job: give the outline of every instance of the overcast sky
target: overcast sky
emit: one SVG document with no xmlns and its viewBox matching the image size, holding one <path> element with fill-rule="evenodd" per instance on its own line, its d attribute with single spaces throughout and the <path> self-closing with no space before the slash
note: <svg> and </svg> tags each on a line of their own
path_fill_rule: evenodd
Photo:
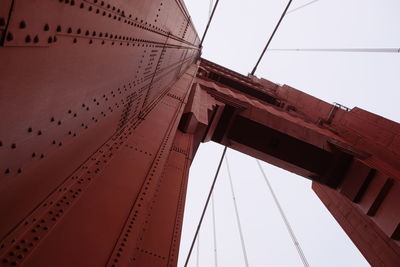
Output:
<svg viewBox="0 0 400 267">
<path fill-rule="evenodd" d="M 337 102 L 351 108 L 357 106 L 399 122 L 400 114 L 397 106 L 400 98 L 400 81 L 399 76 L 400 54 L 368 53 L 272 52 L 267 52 L 256 74 L 277 83 L 287 84 L 331 103 Z M 400 0 L 321 0 L 286 16 L 270 47 L 275 48 L 399 48 Z M 269 165 L 262 164 L 267 174 L 311 266 L 335 267 L 340 266 L 358 267 L 369 266 L 365 260 L 313 192 L 309 181 Z M 291 267 L 303 266 L 269 193 L 254 159 L 229 149 L 228 153 L 250 267 L 273 266 Z M 280 0 L 269 1 L 261 0 L 221 0 L 204 45 L 202 57 L 246 75 L 253 67 L 287 2 Z M 191 168 L 182 239 L 179 266 L 183 266 L 209 187 L 217 166 L 223 148 L 213 142 L 201 145 Z M 244 266 L 243 258 L 226 168 L 224 163 L 215 191 L 218 267 Z M 199 266 L 214 266 L 213 238 L 211 212 L 209 208 L 200 236 Z M 185 0 L 199 35 L 203 33 L 208 18 L 209 1 Z M 301 6 L 310 0 L 293 0 L 292 9 Z M 189 266 L 196 266 L 197 252 L 195 248 Z"/>
</svg>

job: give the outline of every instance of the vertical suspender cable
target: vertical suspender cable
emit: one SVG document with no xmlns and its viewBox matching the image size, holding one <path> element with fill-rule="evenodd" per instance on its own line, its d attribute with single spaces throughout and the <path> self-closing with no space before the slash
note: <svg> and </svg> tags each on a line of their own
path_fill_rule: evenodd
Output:
<svg viewBox="0 0 400 267">
<path fill-rule="evenodd" d="M 289 1 L 277 24 L 267 43 L 258 60 L 256 64 L 251 73 L 251 75 L 254 75 L 260 62 L 264 55 L 276 32 L 279 27 L 281 22 L 286 14 L 286 13 L 292 2 L 292 0 L 289 0 Z"/>
<path fill-rule="evenodd" d="M 205 37 L 207 33 L 211 22 L 213 18 L 214 14 L 219 2 L 219 0 L 216 0 L 216 2 L 213 9 L 205 30 L 202 37 L 199 47 L 201 48 L 204 41 Z"/>
<path fill-rule="evenodd" d="M 296 237 L 290 225 L 289 221 L 288 221 L 280 204 L 269 181 L 259 161 L 256 158 L 256 161 L 258 165 L 266 183 L 270 191 L 276 205 L 284 222 L 292 240 L 295 246 L 303 264 L 305 267 L 309 267 L 308 261 L 307 260 Z"/>
<path fill-rule="evenodd" d="M 210 0 L 209 13 L 209 19 L 211 17 L 213 6 L 213 0 Z"/>
<path fill-rule="evenodd" d="M 195 242 L 199 233 L 200 228 L 203 221 L 204 217 L 206 211 L 212 194 L 218 175 L 224 158 L 226 153 L 227 147 L 228 146 L 225 146 L 219 162 L 219 164 L 214 177 L 210 190 L 200 218 L 194 237 L 192 241 L 191 246 L 188 253 L 184 266 L 185 267 L 188 265 L 190 258 L 194 245 Z"/>
<path fill-rule="evenodd" d="M 241 225 L 238 209 L 236 201 L 232 179 L 227 155 L 226 156 L 226 164 L 228 172 L 228 176 L 229 178 L 232 196 L 233 201 L 234 205 L 237 223 L 239 231 L 242 249 L 244 259 L 246 267 L 249 267 L 245 244 L 242 230 Z"/>
<path fill-rule="evenodd" d="M 197 267 L 201 266 L 199 265 L 200 261 L 200 232 L 197 237 L 197 246 L 196 261 L 196 267 Z"/>
<path fill-rule="evenodd" d="M 214 253 L 215 267 L 218 267 L 218 263 L 217 246 L 216 229 L 216 220 L 215 216 L 214 193 L 211 196 L 212 214 L 213 225 L 213 229 Z"/>
</svg>

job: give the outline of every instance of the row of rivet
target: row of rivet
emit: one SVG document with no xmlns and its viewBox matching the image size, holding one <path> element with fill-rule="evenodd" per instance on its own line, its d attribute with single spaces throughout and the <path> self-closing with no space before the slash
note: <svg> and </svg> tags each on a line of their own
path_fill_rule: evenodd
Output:
<svg viewBox="0 0 400 267">
<path fill-rule="evenodd" d="M 59 187 L 55 192 L 44 201 L 42 205 L 29 216 L 27 218 L 24 223 L 15 230 L 12 236 L 7 237 L 0 246 L 0 252 L 8 243 L 9 249 L 1 254 L 2 262 L 14 266 L 18 264 L 32 251 L 39 241 L 43 238 L 62 216 L 69 207 L 76 202 L 80 194 L 84 192 L 105 167 L 114 154 L 112 151 L 118 150 L 124 141 L 117 142 L 116 139 L 127 139 L 138 126 L 142 120 L 135 120 L 130 122 L 129 126 L 125 127 L 123 131 L 117 134 L 91 157 L 89 162 L 85 164 Z M 28 227 L 30 231 L 24 230 Z M 13 248 L 13 244 L 17 244 Z"/>
<path fill-rule="evenodd" d="M 123 105 L 125 102 L 122 98 L 113 103 L 114 107 L 109 105 L 106 110 L 100 111 L 100 116 L 104 118 L 107 116 L 107 112 L 111 113 L 120 108 L 120 104 L 117 102 L 120 101 Z M 38 157 L 42 160 L 45 156 L 45 153 L 39 153 L 35 151 L 29 152 L 33 160 Z M 128 92 L 128 85 L 130 91 L 132 88 L 138 84 L 138 80 L 123 86 L 124 92 Z M 50 139 L 49 145 L 56 145 L 59 147 L 63 147 L 63 141 L 56 141 L 58 138 L 54 139 Z M 56 120 L 54 116 L 50 118 L 50 123 L 55 123 L 54 126 L 49 127 L 62 126 L 62 120 Z M 75 128 L 75 130 L 66 130 L 66 136 L 75 137 L 78 135 Z M 73 112 L 71 108 L 66 112 L 73 119 L 77 118 L 79 112 Z M 90 105 L 83 103 L 80 107 L 85 111 L 90 111 Z M 38 129 L 37 132 L 37 136 L 45 135 L 46 129 Z M 89 124 L 83 122 L 79 125 L 85 130 L 89 129 Z M 5 167 L 4 174 L 8 174 L 12 173 L 12 169 L 9 167 Z M 105 105 L 109 99 L 107 95 L 103 93 L 102 98 Z M 11 149 L 17 151 L 17 143 L 11 143 L 10 146 Z M 98 123 L 99 119 L 93 116 L 89 119 L 94 123 Z M 95 98 L 93 98 L 94 105 L 99 106 L 101 102 Z M 18 174 L 22 173 L 23 168 L 23 167 L 16 168 L 15 172 Z M 110 90 L 110 98 L 115 98 L 116 96 L 115 92 Z M 31 133 L 35 132 L 33 127 L 28 127 L 27 132 Z M 120 96 L 122 94 L 122 90 L 119 87 L 117 92 Z M 2 141 L 0 141 L 0 148 L 4 145 Z"/>
</svg>

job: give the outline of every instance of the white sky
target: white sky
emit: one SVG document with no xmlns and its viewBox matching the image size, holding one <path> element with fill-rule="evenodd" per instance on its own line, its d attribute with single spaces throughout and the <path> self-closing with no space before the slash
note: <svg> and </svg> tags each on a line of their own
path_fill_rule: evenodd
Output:
<svg viewBox="0 0 400 267">
<path fill-rule="evenodd" d="M 267 52 L 256 74 L 277 83 L 289 85 L 329 102 L 338 102 L 351 108 L 357 106 L 399 122 L 400 114 L 397 107 L 400 96 L 400 81 L 399 76 L 400 54 L 368 53 L 274 52 Z M 400 36 L 398 28 L 400 24 L 400 0 L 320 0 L 314 4 L 286 16 L 269 48 L 391 48 L 400 47 Z M 265 170 L 292 225 L 311 267 L 335 267 L 339 266 L 360 267 L 369 265 L 312 191 L 308 180 L 263 163 Z M 254 159 L 232 150 L 228 151 L 249 260 L 250 267 L 273 266 L 292 267 L 303 266 L 299 258 L 265 184 Z M 251 71 L 288 1 L 278 0 L 272 1 L 254 0 L 221 0 L 204 44 L 203 57 L 244 74 Z M 183 265 L 223 147 L 213 143 L 206 143 L 200 147 L 191 169 L 180 254 L 179 267 Z M 215 190 L 215 198 L 217 227 L 218 267 L 244 266 L 225 163 Z M 200 266 L 214 266 L 213 241 L 211 218 L 211 209 L 208 210 L 200 236 Z M 203 33 L 208 17 L 209 1 L 185 0 L 199 35 Z M 294 0 L 291 8 L 305 4 L 310 0 Z M 195 248 L 189 266 L 196 266 L 196 252 Z"/>
</svg>

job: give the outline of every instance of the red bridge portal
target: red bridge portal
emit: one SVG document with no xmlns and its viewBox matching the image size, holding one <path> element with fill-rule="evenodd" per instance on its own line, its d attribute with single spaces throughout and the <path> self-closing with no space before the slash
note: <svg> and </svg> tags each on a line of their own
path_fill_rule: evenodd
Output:
<svg viewBox="0 0 400 267">
<path fill-rule="evenodd" d="M 281 86 L 261 78 L 242 75 L 199 57 L 199 39 L 183 2 L 179 0 L 102 1 L 98 0 L 8 0 L 0 2 L 0 219 L 0 266 L 176 266 L 178 255 L 189 167 L 200 142 L 214 141 L 313 180 L 313 189 L 372 266 L 400 266 L 400 156 L 400 125 L 359 108 L 348 109 L 327 103 L 288 86 Z"/>
</svg>

